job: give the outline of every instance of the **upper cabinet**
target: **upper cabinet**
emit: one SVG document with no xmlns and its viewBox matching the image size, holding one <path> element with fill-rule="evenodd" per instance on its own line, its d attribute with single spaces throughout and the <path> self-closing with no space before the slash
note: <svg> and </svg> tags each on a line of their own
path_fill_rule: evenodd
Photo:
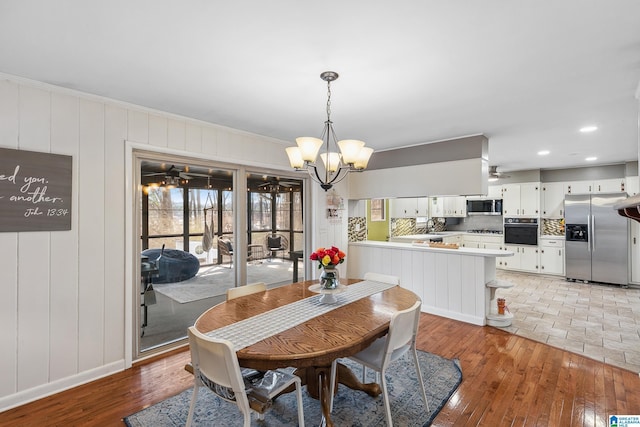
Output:
<svg viewBox="0 0 640 427">
<path fill-rule="evenodd" d="M 427 197 L 423 198 L 398 198 L 390 200 L 390 213 L 392 218 L 404 218 L 427 217 L 429 216 L 429 205 Z"/>
<path fill-rule="evenodd" d="M 466 217 L 466 198 L 463 196 L 438 196 L 438 197 L 429 197 L 429 217 Z"/>
<path fill-rule="evenodd" d="M 640 184 L 639 177 L 637 176 L 633 176 L 631 177 L 627 177 L 625 181 L 625 185 L 627 193 L 631 196 L 635 195 L 640 194 Z"/>
<path fill-rule="evenodd" d="M 544 218 L 561 218 L 564 214 L 564 183 L 558 182 L 553 183 L 544 183 L 541 185 L 542 189 L 541 198 L 541 216 Z"/>
<path fill-rule="evenodd" d="M 466 217 L 466 198 L 462 196 L 446 196 L 448 197 L 443 197 L 444 201 L 444 217 Z"/>
<path fill-rule="evenodd" d="M 539 215 L 540 196 L 540 183 L 523 183 L 521 184 L 504 184 L 502 187 L 503 209 L 503 215 L 512 217 L 519 216 L 535 216 Z"/>
<path fill-rule="evenodd" d="M 581 194 L 604 193 L 613 193 L 626 191 L 625 186 L 625 178 L 617 178 L 615 179 L 608 179 L 593 181 L 574 181 L 565 183 L 565 194 Z"/>
</svg>

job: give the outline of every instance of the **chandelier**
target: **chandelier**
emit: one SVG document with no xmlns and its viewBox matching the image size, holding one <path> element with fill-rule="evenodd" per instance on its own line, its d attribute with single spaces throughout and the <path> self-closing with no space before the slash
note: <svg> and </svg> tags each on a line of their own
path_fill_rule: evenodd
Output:
<svg viewBox="0 0 640 427">
<path fill-rule="evenodd" d="M 345 178 L 349 172 L 362 172 L 366 167 L 374 149 L 365 146 L 364 141 L 354 140 L 337 140 L 331 119 L 331 89 L 330 84 L 340 76 L 334 71 L 321 72 L 320 78 L 327 82 L 327 101 L 326 108 L 327 118 L 325 122 L 321 138 L 309 137 L 300 137 L 296 138 L 297 147 L 287 147 L 286 151 L 292 168 L 298 171 L 307 171 L 312 179 L 317 182 L 326 191 L 336 183 Z M 323 170 L 319 170 L 319 166 L 316 161 L 319 151 L 324 143 L 325 151 L 319 155 L 323 164 Z"/>
</svg>

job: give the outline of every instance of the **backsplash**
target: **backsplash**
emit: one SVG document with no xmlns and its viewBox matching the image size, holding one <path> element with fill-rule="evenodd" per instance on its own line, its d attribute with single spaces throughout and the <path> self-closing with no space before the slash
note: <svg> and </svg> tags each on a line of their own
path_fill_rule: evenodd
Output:
<svg viewBox="0 0 640 427">
<path fill-rule="evenodd" d="M 564 236 L 564 223 L 562 219 L 546 219 L 542 218 L 542 226 L 540 234 L 543 235 L 560 236 Z"/>
<path fill-rule="evenodd" d="M 363 241 L 367 240 L 367 234 L 366 217 L 348 217 L 348 241 L 351 242 Z"/>
<path fill-rule="evenodd" d="M 391 218 L 390 223 L 391 233 L 391 237 L 401 236 L 408 235 L 416 234 L 416 220 L 413 218 Z"/>
</svg>

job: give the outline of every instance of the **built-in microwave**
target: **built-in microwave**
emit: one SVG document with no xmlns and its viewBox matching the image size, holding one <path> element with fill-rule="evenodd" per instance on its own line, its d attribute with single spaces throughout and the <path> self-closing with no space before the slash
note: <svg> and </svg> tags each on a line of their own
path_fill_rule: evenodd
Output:
<svg viewBox="0 0 640 427">
<path fill-rule="evenodd" d="M 502 215 L 502 199 L 467 199 L 467 215 Z"/>
</svg>

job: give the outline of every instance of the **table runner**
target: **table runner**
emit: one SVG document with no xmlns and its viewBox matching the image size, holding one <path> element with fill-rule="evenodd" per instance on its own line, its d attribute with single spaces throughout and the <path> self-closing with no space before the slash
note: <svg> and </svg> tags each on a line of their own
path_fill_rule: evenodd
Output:
<svg viewBox="0 0 640 427">
<path fill-rule="evenodd" d="M 324 304 L 319 302 L 320 295 L 315 295 L 240 321 L 206 333 L 209 337 L 230 340 L 234 346 L 234 350 L 237 351 L 256 343 L 264 339 L 277 334 L 316 317 L 360 299 L 391 288 L 397 285 L 372 281 L 362 281 L 346 287 L 344 292 L 336 295 L 338 302 L 331 304 Z"/>
</svg>

